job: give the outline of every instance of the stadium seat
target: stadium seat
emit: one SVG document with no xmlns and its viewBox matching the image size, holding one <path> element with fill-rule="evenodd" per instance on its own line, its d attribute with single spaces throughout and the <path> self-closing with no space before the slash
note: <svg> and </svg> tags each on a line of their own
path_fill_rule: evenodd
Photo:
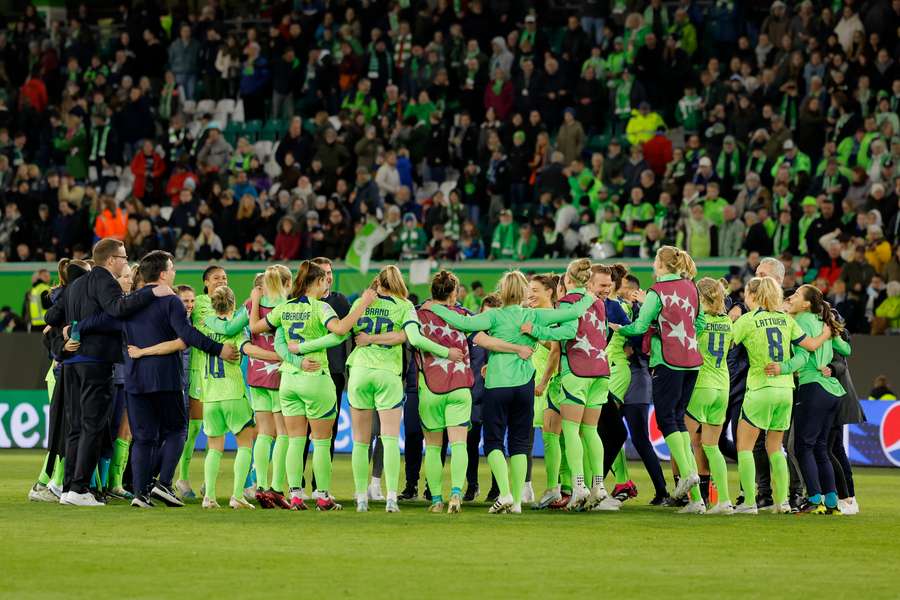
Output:
<svg viewBox="0 0 900 600">
<path fill-rule="evenodd" d="M 181 110 L 184 114 L 190 117 L 195 114 L 197 106 L 197 102 L 193 100 L 184 100 L 182 103 Z"/>
<path fill-rule="evenodd" d="M 210 99 L 205 99 L 199 101 L 196 106 L 195 114 L 201 115 L 214 113 L 216 109 L 216 104 L 214 100 Z"/>
<path fill-rule="evenodd" d="M 264 165 L 264 171 L 270 178 L 274 178 L 278 177 L 281 173 L 281 168 L 276 161 L 273 159 L 268 161 Z"/>
<path fill-rule="evenodd" d="M 281 138 L 287 128 L 287 123 L 281 119 L 269 119 L 265 124 L 260 134 L 261 139 L 273 142 Z"/>
<path fill-rule="evenodd" d="M 272 141 L 263 139 L 256 142 L 254 145 L 255 154 L 259 159 L 261 163 L 265 163 L 267 159 L 273 155 L 273 149 L 274 145 Z"/>
<path fill-rule="evenodd" d="M 243 126 L 243 131 L 242 135 L 246 136 L 251 143 L 257 141 L 260 137 L 263 127 L 263 122 L 259 120 L 252 120 L 244 123 Z"/>
<path fill-rule="evenodd" d="M 230 116 L 234 112 L 236 104 L 235 99 L 226 98 L 218 101 L 215 109 L 217 114 L 226 113 Z"/>
<path fill-rule="evenodd" d="M 244 122 L 245 118 L 244 108 L 243 101 L 239 99 L 236 103 L 234 108 L 234 112 L 232 116 L 232 120 L 236 122 Z"/>
<path fill-rule="evenodd" d="M 451 191 L 457 188 L 457 180 L 453 179 L 454 180 L 447 180 L 440 184 L 439 189 L 443 193 L 445 197 L 448 197 Z"/>
</svg>

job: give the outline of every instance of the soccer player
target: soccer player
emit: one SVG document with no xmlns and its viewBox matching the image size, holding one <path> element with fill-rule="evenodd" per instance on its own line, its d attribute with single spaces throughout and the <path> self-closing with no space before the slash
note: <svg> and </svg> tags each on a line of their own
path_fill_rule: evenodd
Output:
<svg viewBox="0 0 900 600">
<path fill-rule="evenodd" d="M 590 301 L 590 307 L 576 320 L 572 320 L 552 328 L 526 322 L 521 327 L 522 332 L 540 339 L 548 339 L 561 342 L 560 380 L 563 396 L 560 408 L 567 460 L 573 476 L 573 489 L 568 508 L 572 510 L 597 506 L 608 497 L 603 481 L 603 446 L 597 430 L 601 408 L 608 398 L 609 370 L 606 353 L 606 306 L 603 300 L 597 298 L 586 289 L 592 275 L 590 259 L 576 259 L 568 265 L 564 280 L 566 295 L 560 299 L 560 308 Z M 585 453 L 594 475 L 589 489 L 585 482 Z"/>
<path fill-rule="evenodd" d="M 846 357 L 850 355 L 850 345 L 840 337 L 843 327 L 835 318 L 830 305 L 825 301 L 821 291 L 811 285 L 802 285 L 787 301 L 789 312 L 806 335 L 810 337 L 818 336 L 827 324 L 832 333 L 831 343 L 825 343 L 812 354 L 799 347 L 790 361 L 772 364 L 767 370 L 767 374 L 797 373 L 799 383 L 793 417 L 795 436 L 795 451 L 807 490 L 808 503 L 800 509 L 801 513 L 836 515 L 842 514 L 838 506 L 838 497 L 834 471 L 829 454 L 828 438 L 845 390 L 838 380 L 831 376 L 830 364 L 835 351 Z"/>
<path fill-rule="evenodd" d="M 483 412 L 484 426 L 484 449 L 501 494 L 488 511 L 492 514 L 521 513 L 521 495 L 524 488 L 527 466 L 527 455 L 531 447 L 533 434 L 534 388 L 535 369 L 532 363 L 514 354 L 491 352 L 488 362 Z M 588 309 L 588 302 L 580 301 L 562 309 L 533 309 L 522 307 L 528 292 L 528 281 L 520 271 L 509 271 L 500 279 L 498 291 L 503 307 L 471 316 L 463 316 L 443 306 L 424 304 L 423 308 L 430 309 L 443 319 L 452 327 L 466 332 L 487 331 L 494 337 L 509 343 L 533 346 L 533 339 L 520 330 L 523 323 L 535 323 L 547 326 L 576 319 Z M 504 439 L 510 455 L 509 466 L 503 453 Z"/>
<path fill-rule="evenodd" d="M 189 420 L 187 436 L 181 458 L 176 489 L 183 498 L 194 498 L 195 494 L 192 489 L 189 481 L 190 465 L 197 437 L 203 422 L 202 384 L 204 379 L 203 373 L 210 357 L 197 348 L 190 348 L 191 357 L 189 381 Z M 205 324 L 205 319 L 213 314 L 210 303 L 209 294 L 222 286 L 227 286 L 228 282 L 225 270 L 220 266 L 212 265 L 203 272 L 203 294 L 195 297 L 194 309 L 191 313 L 191 323 L 204 334 L 210 333 Z"/>
<path fill-rule="evenodd" d="M 700 500 L 699 477 L 691 449 L 690 438 L 684 420 L 684 414 L 695 384 L 702 358 L 697 347 L 696 331 L 703 329 L 704 317 L 699 305 L 699 296 L 693 279 L 696 275 L 696 266 L 690 256 L 684 251 L 672 246 L 663 246 L 658 250 L 653 264 L 656 281 L 647 295 L 637 318 L 632 324 L 617 330 L 625 336 L 644 335 L 652 327 L 650 367 L 653 371 L 653 401 L 656 419 L 680 473 L 680 480 L 673 495 L 676 501 L 690 492 L 692 501 Z"/>
<path fill-rule="evenodd" d="M 738 466 L 741 484 L 746 499 L 734 509 L 735 514 L 756 514 L 755 489 L 755 464 L 752 450 L 760 430 L 766 431 L 766 448 L 768 452 L 773 488 L 773 513 L 791 512 L 788 500 L 788 467 L 782 448 L 783 435 L 790 425 L 794 383 L 792 375 L 767 376 L 765 370 L 769 363 L 781 363 L 791 358 L 794 346 L 799 345 L 812 352 L 830 337 L 831 331 L 826 326 L 818 339 L 809 338 L 791 316 L 779 311 L 783 303 L 783 291 L 771 277 L 757 277 L 750 280 L 745 287 L 745 300 L 749 311 L 735 322 L 732 329 L 734 343 L 743 345 L 747 351 L 749 362 L 747 389 L 742 408 L 742 415 L 737 431 Z"/>
<path fill-rule="evenodd" d="M 253 461 L 257 483 L 256 500 L 262 508 L 290 508 L 290 503 L 284 498 L 285 461 L 289 442 L 278 393 L 280 382 L 280 361 L 272 361 L 250 358 L 247 368 L 247 376 L 257 429 L 257 436 L 254 444 Z M 287 292 L 291 284 L 291 270 L 282 265 L 272 265 L 254 279 L 254 288 L 262 289 L 258 309 L 259 319 L 265 320 L 268 314 L 287 300 Z M 233 336 L 251 324 L 252 300 L 248 298 L 238 315 L 227 323 L 213 316 L 207 317 L 204 324 L 213 332 Z M 250 339 L 253 345 L 275 353 L 273 336 L 267 331 L 262 333 L 251 333 Z M 269 478 L 270 455 L 273 475 L 271 486 Z"/>
<path fill-rule="evenodd" d="M 692 442 L 693 452 L 703 452 L 709 465 L 709 471 L 718 493 L 718 502 L 707 513 L 730 515 L 734 512 L 728 489 L 728 472 L 724 457 L 718 444 L 728 405 L 729 391 L 729 373 L 726 358 L 732 342 L 732 321 L 726 313 L 724 301 L 725 289 L 719 281 L 709 278 L 702 278 L 697 285 L 702 309 L 705 315 L 704 328 L 698 334 L 697 341 L 703 360 L 691 398 L 686 411 L 685 420 Z M 679 511 L 682 513 L 701 514 L 707 511 L 702 498 L 699 502 L 693 501 Z"/>
</svg>

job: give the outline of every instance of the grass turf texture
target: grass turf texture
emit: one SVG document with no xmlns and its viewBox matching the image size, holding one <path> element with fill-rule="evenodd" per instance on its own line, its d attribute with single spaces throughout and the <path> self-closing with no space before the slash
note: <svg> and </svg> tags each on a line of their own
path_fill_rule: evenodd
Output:
<svg viewBox="0 0 900 600">
<path fill-rule="evenodd" d="M 604 589 L 627 595 L 672 597 L 847 596 L 857 591 L 869 598 L 898 596 L 896 558 L 900 528 L 896 500 L 900 494 L 900 473 L 889 469 L 858 469 L 856 479 L 862 514 L 850 517 L 771 515 L 722 517 L 677 515 L 670 509 L 648 507 L 652 488 L 639 462 L 628 465 L 641 493 L 618 513 L 567 514 L 526 511 L 521 515 L 488 515 L 486 504 L 465 505 L 461 515 L 426 515 L 424 502 L 401 504 L 401 514 L 384 514 L 383 503 L 372 503 L 369 514 L 356 514 L 351 500 L 350 457 L 339 457 L 335 466 L 335 492 L 346 508 L 339 513 L 293 512 L 275 510 L 235 511 L 228 508 L 204 512 L 197 501 L 183 509 L 137 510 L 120 503 L 103 508 L 79 508 L 28 502 L 26 495 L 41 465 L 42 454 L 32 451 L 1 451 L 0 462 L 1 598 L 157 597 L 175 592 L 179 598 L 270 597 L 274 594 L 335 597 L 396 598 L 426 595 L 473 598 L 556 596 L 574 592 L 589 593 Z M 222 462 L 219 490 L 230 490 L 232 452 Z M 192 463 L 193 484 L 200 489 L 203 454 L 196 454 Z M 490 477 L 482 460 L 482 495 L 488 490 Z M 534 469 L 537 481 L 543 480 L 543 467 L 537 460 Z M 736 472 L 731 472 L 732 487 L 737 490 Z"/>
</svg>

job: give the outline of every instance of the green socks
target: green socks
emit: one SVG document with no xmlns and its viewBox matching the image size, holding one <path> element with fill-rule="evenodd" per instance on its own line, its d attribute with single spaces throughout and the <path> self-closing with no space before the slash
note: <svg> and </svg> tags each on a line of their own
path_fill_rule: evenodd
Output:
<svg viewBox="0 0 900 600">
<path fill-rule="evenodd" d="M 287 493 L 286 484 L 286 457 L 289 444 L 289 436 L 283 434 L 276 437 L 272 454 L 272 489 L 282 493 Z"/>
<path fill-rule="evenodd" d="M 685 459 L 689 466 L 689 471 L 686 473 L 698 473 L 698 468 L 689 433 L 685 432 L 681 432 L 682 440 L 682 445 Z M 702 501 L 702 495 L 699 488 L 699 485 L 694 485 L 690 491 L 690 497 L 693 502 L 697 502 Z"/>
<path fill-rule="evenodd" d="M 313 440 L 314 453 L 313 458 L 313 470 L 316 481 L 317 489 L 321 491 L 328 491 L 330 487 L 332 471 L 332 464 L 330 452 L 331 444 L 331 437 L 321 439 L 317 439 Z"/>
<path fill-rule="evenodd" d="M 562 431 L 565 442 L 565 449 L 566 459 L 572 474 L 575 484 L 583 483 L 584 476 L 583 453 L 584 452 L 579 430 L 581 424 L 564 419 L 562 422 Z"/>
<path fill-rule="evenodd" d="M 50 475 L 47 474 L 47 469 L 49 457 L 49 452 L 45 456 L 39 476 L 37 482 L 45 486 L 50 482 Z"/>
<path fill-rule="evenodd" d="M 255 442 L 253 449 L 253 462 L 256 473 L 257 484 L 260 489 L 265 490 L 269 489 L 269 479 L 268 475 L 270 459 L 271 447 L 274 440 L 272 436 L 265 434 L 259 434 Z"/>
<path fill-rule="evenodd" d="M 709 445 L 703 444 L 703 450 L 709 463 L 710 473 L 718 493 L 719 503 L 731 501 L 728 486 L 728 477 L 727 466 L 724 457 L 717 445 Z"/>
<path fill-rule="evenodd" d="M 515 454 L 510 457 L 510 483 L 514 504 L 518 505 L 521 504 L 524 485 L 526 480 L 528 457 L 526 454 Z"/>
<path fill-rule="evenodd" d="M 510 496 L 510 489 L 509 472 L 505 457 L 501 450 L 493 450 L 488 455 L 487 460 L 498 486 L 501 498 Z"/>
<path fill-rule="evenodd" d="M 110 465 L 109 474 L 109 487 L 113 489 L 122 487 L 123 474 L 128 460 L 130 445 L 130 441 L 121 438 L 117 438 L 114 444 L 113 453 Z"/>
<path fill-rule="evenodd" d="M 773 501 L 775 506 L 779 506 L 788 500 L 789 475 L 786 457 L 782 451 L 777 451 L 769 455 L 770 468 L 773 485 L 772 487 Z"/>
<path fill-rule="evenodd" d="M 542 436 L 544 445 L 544 456 L 547 479 L 547 489 L 555 488 L 559 483 L 561 456 L 560 435 L 553 433 L 543 432 Z"/>
<path fill-rule="evenodd" d="M 290 437 L 285 461 L 287 474 L 288 484 L 291 489 L 300 489 L 302 486 L 303 470 L 303 451 L 307 440 L 307 436 Z"/>
<path fill-rule="evenodd" d="M 590 464 L 592 475 L 592 480 L 585 480 L 592 482 L 587 485 L 590 486 L 602 483 L 604 472 L 603 464 L 604 460 L 604 449 L 598 433 L 597 427 L 586 424 L 581 424 L 580 429 L 580 434 L 585 447 L 587 451 L 587 460 L 585 462 Z"/>
<path fill-rule="evenodd" d="M 57 458 L 53 471 L 51 478 L 51 482 L 56 486 L 61 488 L 64 480 L 64 476 L 65 458 Z"/>
<path fill-rule="evenodd" d="M 441 445 L 426 445 L 424 459 L 426 480 L 432 495 L 432 503 L 437 503 L 442 501 L 442 474 L 443 466 L 441 462 Z"/>
<path fill-rule="evenodd" d="M 627 458 L 623 447 L 619 452 L 611 467 L 615 480 L 617 484 L 626 484 L 630 479 L 629 472 L 627 466 Z"/>
<path fill-rule="evenodd" d="M 369 444 L 355 441 L 353 443 L 351 458 L 351 463 L 354 482 L 355 492 L 357 496 L 366 494 L 368 481 L 369 465 Z"/>
<path fill-rule="evenodd" d="M 755 463 L 752 451 L 738 451 L 738 468 L 741 487 L 743 491 L 746 504 L 755 504 L 756 497 L 755 476 Z"/>
<path fill-rule="evenodd" d="M 202 423 L 202 419 L 189 419 L 188 431 L 180 462 L 179 475 L 179 480 L 189 481 L 190 464 L 197 438 L 199 434 Z"/>
<path fill-rule="evenodd" d="M 235 498 L 241 498 L 246 480 L 248 474 L 250 470 L 252 458 L 252 450 L 248 447 L 239 447 L 237 450 L 233 468 L 234 474 L 234 478 L 232 496 Z"/>
<path fill-rule="evenodd" d="M 400 465 L 400 459 L 399 440 L 397 436 L 380 435 L 380 438 L 384 448 L 383 461 L 384 474 L 386 481 L 386 490 L 388 494 L 397 492 L 399 483 Z"/>
<path fill-rule="evenodd" d="M 204 466 L 205 496 L 212 499 L 216 499 L 216 485 L 219 468 L 223 452 L 215 449 L 208 449 L 206 455 Z"/>
<path fill-rule="evenodd" d="M 450 463 L 451 475 L 451 493 L 461 493 L 464 484 L 466 479 L 466 473 L 468 466 L 468 460 L 467 443 L 464 441 L 450 443 L 451 457 Z"/>
<path fill-rule="evenodd" d="M 560 469 L 559 473 L 560 487 L 561 491 L 566 492 L 572 492 L 572 474 L 566 457 L 565 444 L 565 437 L 561 435 L 559 439 L 561 451 L 560 456 Z"/>
</svg>

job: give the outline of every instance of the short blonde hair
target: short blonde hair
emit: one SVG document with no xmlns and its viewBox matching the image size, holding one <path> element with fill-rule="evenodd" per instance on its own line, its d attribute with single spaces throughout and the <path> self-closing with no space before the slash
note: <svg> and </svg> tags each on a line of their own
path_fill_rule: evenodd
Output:
<svg viewBox="0 0 900 600">
<path fill-rule="evenodd" d="M 498 284 L 497 292 L 503 306 L 521 305 L 527 296 L 528 286 L 528 282 L 526 277 L 521 271 L 513 270 L 505 273 L 502 277 Z"/>
<path fill-rule="evenodd" d="M 656 258 L 659 260 L 660 265 L 670 273 L 676 274 L 685 279 L 695 279 L 697 272 L 696 265 L 688 253 L 674 246 L 661 246 L 657 252 Z"/>
<path fill-rule="evenodd" d="M 725 294 L 725 290 L 721 281 L 707 277 L 703 277 L 697 284 L 699 296 L 705 312 L 713 314 L 725 314 L 725 305 L 724 300 Z"/>
<path fill-rule="evenodd" d="M 771 277 L 755 277 L 746 284 L 746 293 L 752 296 L 756 303 L 761 307 L 768 311 L 778 311 L 781 307 L 783 303 L 783 290 Z"/>
<path fill-rule="evenodd" d="M 209 296 L 213 310 L 219 315 L 228 314 L 234 311 L 236 303 L 234 292 L 228 286 L 221 286 L 212 292 Z"/>
<path fill-rule="evenodd" d="M 406 299 L 410 296 L 401 272 L 396 265 L 388 265 L 381 270 L 372 283 L 379 286 L 391 295 L 400 298 Z"/>
<path fill-rule="evenodd" d="M 586 286 L 592 275 L 592 264 L 589 258 L 583 258 L 579 259 L 575 259 L 568 264 L 566 272 L 566 276 L 581 287 Z"/>
</svg>

